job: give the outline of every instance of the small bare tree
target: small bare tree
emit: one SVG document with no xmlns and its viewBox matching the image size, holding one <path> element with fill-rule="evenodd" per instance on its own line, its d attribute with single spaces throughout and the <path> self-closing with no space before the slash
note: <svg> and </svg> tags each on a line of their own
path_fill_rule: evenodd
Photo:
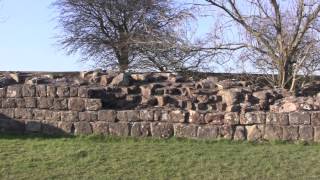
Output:
<svg viewBox="0 0 320 180">
<path fill-rule="evenodd" d="M 317 0 L 293 0 L 289 2 L 281 2 L 277 0 L 212 0 L 206 0 L 209 4 L 218 9 L 226 16 L 228 22 L 230 20 L 235 23 L 244 31 L 241 42 L 238 43 L 248 51 L 242 51 L 251 56 L 244 56 L 254 59 L 254 63 L 260 68 L 264 70 L 268 73 L 275 73 L 270 78 L 272 84 L 286 89 L 294 90 L 298 79 L 297 76 L 304 72 L 310 74 L 319 68 L 320 61 L 319 56 L 320 39 L 319 35 L 320 25 L 320 2 Z"/>
<path fill-rule="evenodd" d="M 63 46 L 70 54 L 80 52 L 83 56 L 85 60 L 92 60 L 98 64 L 110 68 L 118 68 L 123 71 L 133 67 L 130 65 L 141 65 L 143 59 L 150 51 L 154 55 L 160 54 L 155 47 L 166 46 L 166 49 L 170 49 L 169 45 L 166 41 L 177 41 L 173 33 L 176 23 L 190 15 L 187 11 L 180 9 L 174 5 L 173 1 L 167 0 L 58 0 L 53 4 L 59 11 L 59 22 L 63 32 L 60 36 L 60 42 Z M 173 44 L 175 47 L 177 44 Z"/>
</svg>

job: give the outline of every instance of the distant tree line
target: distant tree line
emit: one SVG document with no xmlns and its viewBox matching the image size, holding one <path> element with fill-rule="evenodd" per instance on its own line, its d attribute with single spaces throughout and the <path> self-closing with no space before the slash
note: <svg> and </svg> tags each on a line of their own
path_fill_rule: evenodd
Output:
<svg viewBox="0 0 320 180">
<path fill-rule="evenodd" d="M 109 69 L 148 71 L 195 71 L 211 66 L 213 62 L 222 63 L 230 59 L 237 59 L 235 63 L 249 61 L 258 70 L 265 74 L 265 79 L 273 86 L 294 90 L 298 86 L 302 86 L 306 79 L 319 70 L 320 60 L 320 0 L 292 0 L 288 2 L 277 0 L 203 0 L 179 2 L 172 0 L 56 0 L 53 5 L 58 11 L 59 26 L 62 30 L 59 41 L 69 54 L 80 52 L 84 61 L 94 61 L 98 67 Z M 220 23 L 215 24 L 208 35 L 199 39 L 195 39 L 189 36 L 192 30 L 188 24 L 194 23 L 201 12 L 217 12 L 210 15 Z M 239 33 L 237 38 L 230 38 L 224 30 L 230 28 Z"/>
</svg>

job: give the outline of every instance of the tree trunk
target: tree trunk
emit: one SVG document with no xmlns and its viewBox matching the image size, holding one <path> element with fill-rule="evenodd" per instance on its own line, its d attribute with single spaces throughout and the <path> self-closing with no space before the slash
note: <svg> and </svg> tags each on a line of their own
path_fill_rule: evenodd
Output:
<svg viewBox="0 0 320 180">
<path fill-rule="evenodd" d="M 129 68 L 129 46 L 127 40 L 127 34 L 125 32 L 121 31 L 120 32 L 120 36 L 119 54 L 118 60 L 119 66 L 120 71 L 123 72 Z"/>
</svg>

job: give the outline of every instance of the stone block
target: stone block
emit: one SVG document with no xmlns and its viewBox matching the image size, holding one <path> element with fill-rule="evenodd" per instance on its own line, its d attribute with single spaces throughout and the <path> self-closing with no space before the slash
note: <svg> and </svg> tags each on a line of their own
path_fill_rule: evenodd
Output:
<svg viewBox="0 0 320 180">
<path fill-rule="evenodd" d="M 98 112 L 98 120 L 101 121 L 115 122 L 116 121 L 117 113 L 116 111 L 112 110 L 101 110 L 99 111 Z"/>
<path fill-rule="evenodd" d="M 225 112 L 224 119 L 224 124 L 231 125 L 238 125 L 240 122 L 240 117 L 238 113 L 232 112 L 227 112 L 226 114 Z"/>
<path fill-rule="evenodd" d="M 32 117 L 36 120 L 45 120 L 47 116 L 47 110 L 37 109 L 33 109 L 33 116 L 35 117 Z"/>
<path fill-rule="evenodd" d="M 83 112 L 79 112 L 79 120 L 81 121 L 85 121 L 90 122 L 99 120 L 98 119 L 98 113 L 94 111 L 87 111 Z"/>
<path fill-rule="evenodd" d="M 320 126 L 320 112 L 312 112 L 311 115 L 311 125 L 316 126 Z"/>
<path fill-rule="evenodd" d="M 307 112 L 291 112 L 293 113 L 289 113 L 289 121 L 290 125 L 309 125 L 311 121 L 310 118 L 310 114 Z"/>
<path fill-rule="evenodd" d="M 109 126 L 108 122 L 100 121 L 96 121 L 98 122 L 93 122 L 91 123 L 92 129 L 94 134 L 107 135 L 109 134 Z"/>
<path fill-rule="evenodd" d="M 53 85 L 48 85 L 46 88 L 47 97 L 57 97 L 57 87 Z M 41 95 L 40 97 L 42 97 Z"/>
<path fill-rule="evenodd" d="M 89 89 L 85 86 L 80 86 L 78 89 L 78 96 L 82 98 L 88 98 L 89 96 Z"/>
<path fill-rule="evenodd" d="M 46 97 L 47 95 L 47 86 L 45 85 L 37 85 L 36 88 L 36 96 L 39 97 Z"/>
<path fill-rule="evenodd" d="M 74 133 L 77 135 L 88 135 L 93 133 L 92 128 L 90 123 L 88 122 L 80 121 L 82 122 L 78 122 L 74 123 Z"/>
<path fill-rule="evenodd" d="M 129 124 L 127 123 L 123 123 L 117 122 L 119 123 L 109 123 L 109 131 L 110 135 L 117 136 L 129 136 L 130 131 L 129 128 Z"/>
<path fill-rule="evenodd" d="M 15 110 L 14 108 L 8 108 L 6 109 L 0 109 L 0 117 L 5 116 L 4 118 L 14 118 L 14 114 Z"/>
<path fill-rule="evenodd" d="M 168 138 L 172 136 L 173 136 L 174 132 L 174 129 L 172 124 L 170 123 L 151 123 L 151 133 L 153 137 L 162 138 Z"/>
<path fill-rule="evenodd" d="M 79 121 L 79 117 L 78 112 L 74 111 L 62 111 L 61 114 L 61 121 L 72 122 L 74 122 Z"/>
<path fill-rule="evenodd" d="M 58 110 L 67 110 L 68 108 L 68 100 L 64 98 L 54 98 L 53 103 L 53 107 L 52 105 L 51 109 Z"/>
<path fill-rule="evenodd" d="M 188 122 L 191 123 L 200 124 L 204 124 L 205 122 L 205 115 L 206 114 L 202 113 L 197 112 L 199 111 L 189 110 L 189 115 Z"/>
<path fill-rule="evenodd" d="M 46 115 L 45 120 L 52 121 L 60 121 L 61 119 L 61 112 L 59 111 L 55 111 L 45 110 Z"/>
<path fill-rule="evenodd" d="M 26 132 L 31 133 L 37 133 L 41 132 L 41 128 L 42 126 L 40 121 L 26 121 L 26 127 L 25 125 L 26 129 Z"/>
<path fill-rule="evenodd" d="M 264 126 L 260 125 L 253 125 L 251 126 L 246 126 L 247 138 L 248 141 L 257 141 L 261 140 L 264 133 Z"/>
<path fill-rule="evenodd" d="M 263 138 L 267 140 L 281 140 L 283 136 L 282 128 L 280 126 L 276 125 L 266 125 L 265 128 L 264 132 L 264 136 Z"/>
<path fill-rule="evenodd" d="M 234 126 L 226 125 L 222 125 L 224 126 L 219 126 L 219 130 L 220 136 L 224 139 L 226 139 L 231 140 L 233 137 L 234 132 L 233 127 Z"/>
<path fill-rule="evenodd" d="M 140 119 L 140 111 L 136 110 L 128 110 L 126 111 L 128 120 L 130 122 L 142 121 Z"/>
<path fill-rule="evenodd" d="M 299 140 L 306 141 L 311 141 L 313 140 L 313 136 L 314 132 L 313 131 L 313 127 L 308 125 L 302 125 L 300 126 L 299 127 Z"/>
<path fill-rule="evenodd" d="M 140 119 L 143 121 L 153 121 L 154 119 L 154 111 L 152 109 L 149 109 L 145 110 L 140 110 Z"/>
<path fill-rule="evenodd" d="M 244 126 L 236 126 L 235 128 L 234 137 L 233 135 L 233 140 L 240 141 L 242 141 L 246 139 L 246 133 L 245 129 L 246 130 Z"/>
<path fill-rule="evenodd" d="M 64 133 L 69 134 L 74 134 L 74 132 L 75 128 L 73 123 L 71 122 L 58 122 L 58 128 L 62 130 Z"/>
<path fill-rule="evenodd" d="M 43 109 L 49 109 L 53 106 L 53 102 L 54 98 L 50 97 L 39 97 L 41 98 L 37 98 L 37 104 L 38 108 Z"/>
<path fill-rule="evenodd" d="M 31 85 L 23 85 L 22 88 L 22 96 L 25 97 L 35 97 L 36 93 L 36 89 L 35 86 Z"/>
<path fill-rule="evenodd" d="M 25 123 L 23 121 L 13 120 L 8 118 L 8 120 L 6 117 L 2 117 L 0 113 L 1 118 L 0 119 L 0 133 L 4 132 L 5 133 L 19 133 L 21 134 L 25 132 Z"/>
<path fill-rule="evenodd" d="M 86 99 L 85 102 L 85 109 L 88 111 L 97 111 L 102 109 L 102 103 L 101 99 Z"/>
<path fill-rule="evenodd" d="M 33 119 L 33 113 L 32 109 L 18 108 L 16 108 L 15 111 L 15 118 L 20 119 Z"/>
<path fill-rule="evenodd" d="M 186 120 L 188 117 L 187 113 L 183 111 L 179 110 L 173 110 L 175 111 L 170 111 L 169 116 L 168 122 L 169 120 L 169 122 L 182 123 L 186 122 Z"/>
<path fill-rule="evenodd" d="M 285 125 L 283 126 L 289 125 L 289 115 L 286 113 L 274 113 L 270 112 L 272 113 L 267 113 L 266 122 L 266 124 L 275 125 Z"/>
<path fill-rule="evenodd" d="M 85 100 L 82 98 L 69 98 L 68 105 L 68 109 L 74 111 L 84 111 L 85 109 Z"/>
<path fill-rule="evenodd" d="M 42 133 L 49 135 L 60 135 L 65 133 L 60 129 L 58 127 L 58 122 L 50 121 L 42 121 Z"/>
<path fill-rule="evenodd" d="M 284 126 L 282 127 L 283 131 L 283 135 L 282 140 L 291 141 L 299 140 L 298 139 L 299 135 L 298 130 L 299 132 L 299 127 L 297 126 Z"/>
<path fill-rule="evenodd" d="M 6 93 L 6 97 L 11 98 L 15 98 L 19 97 L 18 98 L 22 97 L 22 86 L 20 85 L 15 85 L 11 86 L 8 86 L 7 89 Z"/>
<path fill-rule="evenodd" d="M 6 95 L 6 87 L 1 87 L 0 90 L 0 98 L 4 98 Z"/>
<path fill-rule="evenodd" d="M 119 121 L 128 121 L 128 116 L 127 111 L 117 111 L 117 115 L 116 119 Z"/>
<path fill-rule="evenodd" d="M 37 99 L 33 97 L 25 97 L 24 99 L 25 103 L 25 107 L 28 108 L 36 108 L 37 106 Z"/>
<path fill-rule="evenodd" d="M 316 142 L 320 142 L 320 126 L 316 126 L 315 128 L 314 126 L 314 141 Z"/>
<path fill-rule="evenodd" d="M 15 98 L 17 108 L 25 108 L 26 107 L 26 103 L 24 99 L 25 98 Z"/>
<path fill-rule="evenodd" d="M 134 122 L 131 127 L 131 136 L 136 137 L 146 137 L 150 135 L 151 135 L 151 133 L 150 124 L 145 122 Z"/>
<path fill-rule="evenodd" d="M 199 128 L 195 125 L 181 124 L 174 124 L 174 134 L 176 137 L 191 138 L 195 138 L 197 135 L 197 128 Z"/>
<path fill-rule="evenodd" d="M 56 93 L 58 97 L 70 97 L 70 88 L 66 86 L 58 86 L 57 89 Z"/>
<path fill-rule="evenodd" d="M 266 114 L 263 112 L 248 112 L 247 114 L 246 112 L 244 116 L 240 118 L 240 124 L 248 125 L 259 124 L 264 124 L 266 120 Z"/>
<path fill-rule="evenodd" d="M 16 100 L 15 98 L 5 98 L 3 99 L 2 100 L 2 108 L 16 108 L 17 107 Z"/>
<path fill-rule="evenodd" d="M 219 128 L 218 126 L 210 125 L 202 125 L 204 126 L 200 126 L 199 125 L 197 134 L 198 138 L 203 139 L 217 139 L 219 135 Z"/>
<path fill-rule="evenodd" d="M 224 121 L 224 113 L 207 113 L 205 116 L 205 122 L 208 123 L 218 125 L 223 125 Z"/>
<path fill-rule="evenodd" d="M 78 95 L 78 87 L 70 87 L 70 97 L 77 97 Z"/>
</svg>

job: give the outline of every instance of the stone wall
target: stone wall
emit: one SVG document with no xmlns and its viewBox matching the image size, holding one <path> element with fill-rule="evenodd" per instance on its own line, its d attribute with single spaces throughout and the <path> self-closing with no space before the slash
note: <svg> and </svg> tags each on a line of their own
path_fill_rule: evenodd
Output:
<svg viewBox="0 0 320 180">
<path fill-rule="evenodd" d="M 127 82 L 123 82 L 124 78 L 122 77 L 123 84 L 112 85 L 86 85 L 28 84 L 19 84 L 11 85 L 0 88 L 0 132 L 56 134 L 95 134 L 142 137 L 149 136 L 160 138 L 177 137 L 207 139 L 225 139 L 257 141 L 261 140 L 320 141 L 320 112 L 314 111 L 272 112 L 268 110 L 259 109 L 252 111 L 243 111 L 242 103 L 248 97 L 236 90 L 231 91 L 223 89 L 218 92 L 209 84 L 203 84 L 187 82 L 179 83 L 177 77 L 174 83 L 164 85 L 159 83 L 161 79 L 156 79 L 157 83 L 137 83 L 137 79 L 134 85 Z M 258 107 L 264 106 L 265 102 L 258 99 L 256 103 Z M 194 87 L 193 92 L 186 87 Z M 199 93 L 195 96 L 190 96 L 195 93 Z"/>
</svg>

